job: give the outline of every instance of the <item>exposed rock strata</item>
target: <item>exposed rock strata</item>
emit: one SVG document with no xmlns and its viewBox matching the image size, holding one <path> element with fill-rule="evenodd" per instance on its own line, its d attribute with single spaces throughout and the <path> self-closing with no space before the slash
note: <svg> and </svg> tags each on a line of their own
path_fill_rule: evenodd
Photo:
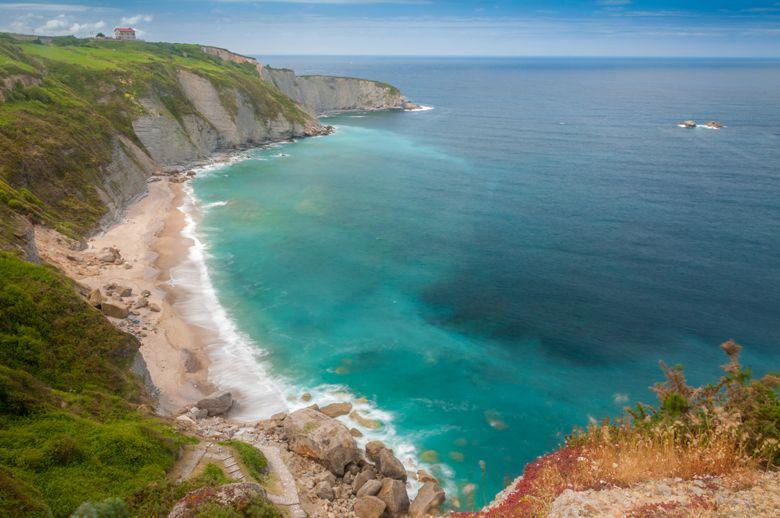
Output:
<svg viewBox="0 0 780 518">
<path fill-rule="evenodd" d="M 287 69 L 277 69 L 266 66 L 262 70 L 262 77 L 271 82 L 285 94 L 317 115 L 336 112 L 352 111 L 398 110 L 412 107 L 397 88 L 381 82 L 356 78 L 315 75 L 296 75 L 294 71 Z"/>
</svg>

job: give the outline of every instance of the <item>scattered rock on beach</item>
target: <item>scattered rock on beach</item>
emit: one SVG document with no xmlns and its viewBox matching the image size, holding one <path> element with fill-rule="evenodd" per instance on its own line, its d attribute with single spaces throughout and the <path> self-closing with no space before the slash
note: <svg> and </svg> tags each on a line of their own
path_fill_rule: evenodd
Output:
<svg viewBox="0 0 780 518">
<path fill-rule="evenodd" d="M 129 313 L 129 309 L 124 305 L 120 303 L 112 301 L 105 301 L 105 300 L 101 302 L 100 307 L 104 315 L 115 318 L 123 319 L 127 317 Z"/>
<path fill-rule="evenodd" d="M 377 464 L 380 473 L 386 477 L 399 480 L 406 481 L 407 477 L 407 472 L 400 460 L 397 459 L 393 454 L 391 450 L 385 448 L 380 451 Z"/>
<path fill-rule="evenodd" d="M 232 407 L 233 403 L 232 394 L 229 392 L 218 392 L 200 400 L 196 404 L 197 408 L 206 410 L 209 416 L 221 415 L 227 412 Z"/>
<path fill-rule="evenodd" d="M 89 294 L 88 299 L 88 303 L 94 307 L 98 307 L 101 305 L 103 298 L 101 293 L 99 289 L 94 289 Z"/>
<path fill-rule="evenodd" d="M 414 500 L 411 504 L 409 510 L 410 516 L 414 518 L 432 515 L 438 515 L 440 512 L 440 508 L 445 499 L 445 492 L 438 484 L 431 482 L 427 482 L 423 484 Z"/>
<path fill-rule="evenodd" d="M 380 441 L 369 441 L 365 447 L 366 455 L 371 462 L 377 463 L 378 461 L 380 452 L 384 449 L 387 449 L 384 443 Z"/>
<path fill-rule="evenodd" d="M 291 449 L 297 453 L 323 461 L 331 472 L 338 476 L 343 476 L 345 468 L 350 462 L 356 462 L 359 458 L 359 454 L 355 440 L 343 424 L 313 409 L 305 408 L 293 412 L 286 417 L 283 422 L 284 431 Z"/>
<path fill-rule="evenodd" d="M 386 511 L 389 516 L 394 517 L 402 516 L 408 512 L 410 504 L 405 484 L 399 480 L 388 478 L 382 479 L 382 486 L 377 496 L 381 500 L 386 504 Z"/>
<path fill-rule="evenodd" d="M 354 506 L 354 513 L 359 518 L 380 518 L 383 514 L 386 508 L 385 502 L 375 496 L 364 496 L 356 499 Z"/>
</svg>

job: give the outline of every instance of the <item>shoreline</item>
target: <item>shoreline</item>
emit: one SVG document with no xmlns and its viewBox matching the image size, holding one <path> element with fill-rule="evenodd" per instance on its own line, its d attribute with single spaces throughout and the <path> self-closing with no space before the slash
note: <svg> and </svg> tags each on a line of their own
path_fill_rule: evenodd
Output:
<svg viewBox="0 0 780 518">
<path fill-rule="evenodd" d="M 225 419 L 236 424 L 247 424 L 266 419 L 279 412 L 290 412 L 316 404 L 349 403 L 355 413 L 336 418 L 354 431 L 359 446 L 364 447 L 368 441 L 379 440 L 388 444 L 410 472 L 426 471 L 438 473 L 448 492 L 453 489 L 451 468 L 445 464 L 430 465 L 420 460 L 420 452 L 414 444 L 396 431 L 393 421 L 395 416 L 345 386 L 327 385 L 303 387 L 276 375 L 262 358 L 263 350 L 242 334 L 220 304 L 205 262 L 205 247 L 196 234 L 201 208 L 186 181 L 187 175 L 160 175 L 147 183 L 147 191 L 130 203 L 112 225 L 89 239 L 87 249 L 74 251 L 75 244 L 54 230 L 36 227 L 36 243 L 43 260 L 57 266 L 89 292 L 100 289 L 106 301 L 129 304 L 131 313 L 125 318 L 106 317 L 117 327 L 136 336 L 141 344 L 139 351 L 156 392 L 157 414 L 173 417 L 215 392 L 226 390 L 233 395 L 234 404 Z M 189 165 L 183 170 L 203 174 L 246 158 L 247 149 L 216 156 L 212 160 Z M 131 288 L 133 294 L 128 298 L 106 297 L 105 287 L 112 284 Z M 105 263 L 98 258 L 112 246 L 122 256 L 117 262 Z M 291 141 L 268 144 L 273 148 Z M 144 303 L 142 295 L 146 290 L 150 294 Z M 412 481 L 413 495 L 419 484 Z M 141 299 L 144 307 L 136 307 Z"/>
</svg>

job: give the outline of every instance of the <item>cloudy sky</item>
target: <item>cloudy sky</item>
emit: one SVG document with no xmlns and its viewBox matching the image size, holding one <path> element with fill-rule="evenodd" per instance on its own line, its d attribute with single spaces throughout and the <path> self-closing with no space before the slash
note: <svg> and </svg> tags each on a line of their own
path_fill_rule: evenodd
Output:
<svg viewBox="0 0 780 518">
<path fill-rule="evenodd" d="M 780 0 L 498 0 L 494 1 L 438 0 L 150 0 L 132 1 L 94 0 L 54 2 L 12 2 L 0 0 L 0 31 L 54 35 L 90 36 L 100 31 L 110 33 L 115 26 L 133 25 L 146 40 L 208 43 L 250 54 L 492 55 L 755 56 L 780 57 Z"/>
</svg>

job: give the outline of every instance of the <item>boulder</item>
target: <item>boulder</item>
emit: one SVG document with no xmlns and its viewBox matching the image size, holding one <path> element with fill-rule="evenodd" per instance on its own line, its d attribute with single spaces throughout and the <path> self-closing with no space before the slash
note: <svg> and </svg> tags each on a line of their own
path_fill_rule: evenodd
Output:
<svg viewBox="0 0 780 518">
<path fill-rule="evenodd" d="M 94 307 L 98 307 L 101 305 L 103 298 L 101 293 L 99 289 L 95 289 L 89 292 L 88 299 L 89 304 Z"/>
<path fill-rule="evenodd" d="M 336 403 L 332 403 L 320 408 L 320 411 L 327 416 L 333 418 L 349 414 L 352 408 L 352 404 L 348 402 L 340 402 Z"/>
<path fill-rule="evenodd" d="M 211 503 L 226 507 L 231 507 L 235 510 L 242 510 L 254 497 L 266 498 L 266 493 L 258 483 L 234 483 L 216 487 L 203 487 L 187 493 L 174 507 L 168 515 L 168 518 L 192 518 L 198 515 L 204 505 Z"/>
<path fill-rule="evenodd" d="M 366 455 L 371 462 L 378 463 L 379 454 L 383 449 L 387 449 L 384 443 L 380 441 L 369 441 L 365 447 Z"/>
<path fill-rule="evenodd" d="M 148 305 L 149 309 L 153 312 L 160 312 L 161 310 L 161 308 L 155 303 L 149 303 Z"/>
<path fill-rule="evenodd" d="M 139 297 L 134 304 L 133 307 L 139 309 L 148 306 L 148 299 L 145 297 Z"/>
<path fill-rule="evenodd" d="M 118 286 L 116 290 L 120 298 L 130 297 L 132 294 L 132 288 L 124 286 Z"/>
<path fill-rule="evenodd" d="M 321 499 L 331 501 L 335 499 L 335 494 L 332 485 L 327 481 L 322 481 L 315 486 L 314 491 L 316 496 Z"/>
<path fill-rule="evenodd" d="M 405 468 L 401 462 L 393 454 L 391 450 L 384 448 L 379 452 L 377 464 L 379 472 L 386 477 L 399 480 L 406 481 L 407 477 L 407 473 Z"/>
<path fill-rule="evenodd" d="M 195 404 L 198 409 L 206 410 L 208 416 L 212 416 L 224 414 L 232 407 L 233 403 L 232 394 L 229 392 L 218 392 L 202 399 Z"/>
<path fill-rule="evenodd" d="M 377 495 L 382 487 L 382 482 L 376 479 L 372 479 L 365 482 L 362 486 L 357 492 L 356 495 L 358 498 L 363 496 L 370 495 Z"/>
<path fill-rule="evenodd" d="M 350 434 L 354 437 L 358 438 L 363 437 L 363 433 L 359 430 L 355 428 L 350 428 Z"/>
<path fill-rule="evenodd" d="M 355 476 L 352 485 L 353 492 L 356 493 L 360 490 L 365 483 L 371 480 L 375 479 L 376 475 L 373 469 L 369 467 Z"/>
<path fill-rule="evenodd" d="M 363 496 L 356 500 L 353 508 L 356 518 L 380 518 L 386 509 L 386 505 L 384 501 L 374 496 Z"/>
<path fill-rule="evenodd" d="M 433 482 L 425 482 L 418 492 L 409 509 L 410 516 L 414 518 L 440 514 L 440 508 L 445 499 L 445 492 L 439 485 Z"/>
<path fill-rule="evenodd" d="M 376 496 L 386 504 L 386 513 L 392 518 L 402 516 L 408 512 L 410 504 L 405 483 L 397 479 L 383 478 L 381 488 Z"/>
<path fill-rule="evenodd" d="M 428 482 L 433 482 L 438 484 L 439 480 L 424 469 L 419 469 L 416 474 L 416 478 L 418 481 L 423 483 Z"/>
<path fill-rule="evenodd" d="M 194 406 L 185 415 L 193 419 L 200 419 L 208 417 L 208 410 Z"/>
<path fill-rule="evenodd" d="M 339 476 L 343 476 L 345 467 L 351 462 L 356 462 L 359 458 L 359 454 L 355 440 L 344 425 L 338 421 L 328 417 L 315 409 L 305 408 L 291 413 L 283 420 L 283 427 L 291 449 L 297 453 L 323 461 L 330 471 Z"/>
<path fill-rule="evenodd" d="M 105 315 L 110 317 L 122 319 L 127 317 L 129 313 L 129 309 L 124 305 L 120 303 L 106 301 L 101 302 L 101 310 Z"/>
</svg>

